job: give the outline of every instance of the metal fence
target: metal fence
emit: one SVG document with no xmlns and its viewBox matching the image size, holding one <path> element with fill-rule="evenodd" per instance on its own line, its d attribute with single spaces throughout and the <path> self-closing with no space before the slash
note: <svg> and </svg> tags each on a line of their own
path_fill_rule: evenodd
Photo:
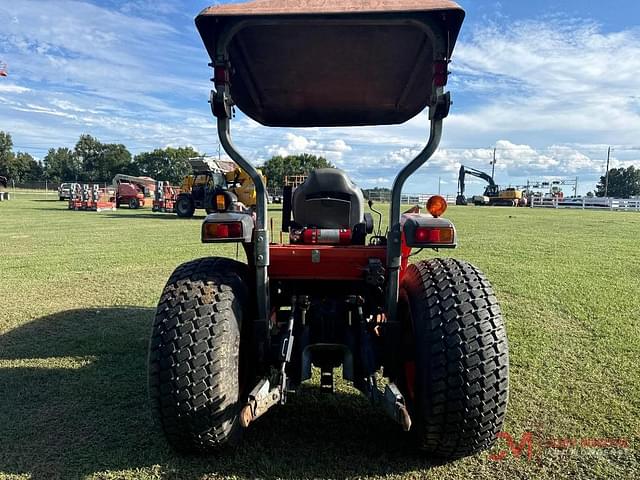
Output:
<svg viewBox="0 0 640 480">
<path fill-rule="evenodd" d="M 640 211 L 640 199 L 623 199 L 603 197 L 557 198 L 532 197 L 530 203 L 531 207 L 554 208 L 592 209 L 597 210 L 637 211 Z"/>
<path fill-rule="evenodd" d="M 61 183 L 70 183 L 68 182 L 55 182 L 49 181 L 23 182 L 17 183 L 11 180 L 9 180 L 8 186 L 3 190 L 16 193 L 22 193 L 32 191 L 39 193 L 57 193 Z M 99 185 L 102 188 L 106 188 L 111 186 L 111 182 L 77 182 L 82 184 L 86 183 Z"/>
<path fill-rule="evenodd" d="M 416 204 L 425 204 L 430 198 L 436 194 L 426 194 L 401 194 L 401 203 L 413 205 Z M 391 192 L 381 191 L 371 191 L 367 194 L 369 199 L 376 203 L 390 203 L 391 199 Z M 448 204 L 455 204 L 455 195 L 441 195 L 444 197 Z"/>
</svg>

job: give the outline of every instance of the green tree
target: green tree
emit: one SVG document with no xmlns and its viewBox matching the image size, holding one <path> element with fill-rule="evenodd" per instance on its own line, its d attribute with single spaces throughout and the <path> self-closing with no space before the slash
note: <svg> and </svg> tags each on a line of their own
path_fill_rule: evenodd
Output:
<svg viewBox="0 0 640 480">
<path fill-rule="evenodd" d="M 80 178 L 82 166 L 81 162 L 77 155 L 69 148 L 62 147 L 56 149 L 50 148 L 44 159 L 44 169 L 46 178 L 55 182 L 75 181 Z"/>
<path fill-rule="evenodd" d="M 117 173 L 129 173 L 132 160 L 132 156 L 126 147 L 122 144 L 103 144 L 96 166 L 97 180 L 103 182 L 109 182 Z"/>
<path fill-rule="evenodd" d="M 625 198 L 640 195 L 640 169 L 636 169 L 633 165 L 626 168 L 614 168 L 609 170 L 608 187 L 606 187 L 606 176 L 601 176 L 600 181 L 596 187 L 596 194 L 599 198 L 605 196 L 605 188 L 608 197 Z"/>
<path fill-rule="evenodd" d="M 18 152 L 15 157 L 15 165 L 18 173 L 17 178 L 19 182 L 39 182 L 44 180 L 44 172 L 42 163 L 36 160 L 28 153 L 22 152 Z"/>
<path fill-rule="evenodd" d="M 284 156 L 275 156 L 268 160 L 262 168 L 263 172 L 267 177 L 269 187 L 281 188 L 283 186 L 285 177 L 295 175 L 307 175 L 310 171 L 320 168 L 335 168 L 326 158 L 304 153 L 304 154 Z"/>
<path fill-rule="evenodd" d="M 10 134 L 0 130 L 0 175 L 7 177 L 12 177 L 11 173 L 12 167 L 15 157 L 13 150 L 13 145 L 12 138 Z"/>
<path fill-rule="evenodd" d="M 99 157 L 102 151 L 102 144 L 96 139 L 90 135 L 86 134 L 80 135 L 80 137 L 74 148 L 74 153 L 79 160 L 81 167 L 79 174 L 79 180 L 84 181 L 96 181 L 98 173 L 97 171 L 99 162 Z"/>
<path fill-rule="evenodd" d="M 131 154 L 123 144 L 104 144 L 90 135 L 82 134 L 75 146 L 74 151 L 75 156 L 80 160 L 82 166 L 79 179 L 83 181 L 98 182 L 109 182 L 117 173 L 130 173 L 134 168 Z"/>
<path fill-rule="evenodd" d="M 187 159 L 200 156 L 200 154 L 191 147 L 182 147 L 178 148 L 168 147 L 164 149 L 157 149 L 150 152 L 144 152 L 135 156 L 134 162 L 137 166 L 140 175 L 148 176 L 158 180 L 168 181 L 172 184 L 180 184 L 184 176 L 191 173 L 191 165 Z"/>
<path fill-rule="evenodd" d="M 20 183 L 32 181 L 39 181 L 43 180 L 43 176 L 42 165 L 29 154 L 24 152 L 13 153 L 13 144 L 11 135 L 0 130 L 0 176 L 4 176 L 16 183 Z"/>
</svg>

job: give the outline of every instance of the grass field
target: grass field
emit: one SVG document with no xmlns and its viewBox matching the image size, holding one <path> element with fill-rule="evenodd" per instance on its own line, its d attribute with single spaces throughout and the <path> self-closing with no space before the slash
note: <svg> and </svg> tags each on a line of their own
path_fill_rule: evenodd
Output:
<svg viewBox="0 0 640 480">
<path fill-rule="evenodd" d="M 490 460 L 489 452 L 444 466 L 434 466 L 412 450 L 402 431 L 344 384 L 335 397 L 321 395 L 314 384 L 308 386 L 286 406 L 272 411 L 249 429 L 241 448 L 222 456 L 201 457 L 173 455 L 151 420 L 146 393 L 146 349 L 154 308 L 167 277 L 179 263 L 202 255 L 235 255 L 235 247 L 204 246 L 199 243 L 200 222 L 142 210 L 107 213 L 73 212 L 52 196 L 22 194 L 0 207 L 0 478 L 200 479 L 272 477 L 479 478 L 638 478 L 640 470 L 640 214 L 630 213 L 463 207 L 451 207 L 448 215 L 458 226 L 460 246 L 452 255 L 474 262 L 491 279 L 503 308 L 510 341 L 510 402 L 505 429 L 517 443 L 529 431 L 533 436 L 533 457 L 508 455 L 501 461 Z M 622 440 L 617 447 L 603 448 L 602 439 Z M 509 448 L 503 439 L 491 453 Z"/>
</svg>

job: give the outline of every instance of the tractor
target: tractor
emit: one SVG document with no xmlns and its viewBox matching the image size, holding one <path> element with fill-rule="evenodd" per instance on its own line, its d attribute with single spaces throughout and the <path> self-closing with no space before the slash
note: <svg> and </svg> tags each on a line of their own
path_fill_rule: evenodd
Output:
<svg viewBox="0 0 640 480">
<path fill-rule="evenodd" d="M 333 393 L 337 371 L 399 425 L 426 456 L 447 461 L 473 454 L 491 446 L 503 426 L 508 398 L 508 345 L 500 307 L 489 281 L 479 269 L 462 259 L 432 257 L 412 262 L 414 250 L 455 248 L 459 239 L 454 224 L 442 216 L 448 204 L 441 196 L 430 197 L 423 214 L 416 207 L 402 214 L 400 197 L 406 180 L 436 152 L 451 102 L 446 88 L 449 64 L 465 11 L 450 0 L 412 0 L 343 2 L 339 0 L 257 0 L 252 2 L 214 6 L 199 13 L 195 22 L 212 62 L 214 88 L 209 99 L 223 150 L 254 180 L 257 202 L 255 210 L 237 208 L 218 194 L 200 230 L 203 243 L 243 245 L 247 262 L 212 256 L 183 263 L 173 272 L 163 290 L 153 322 L 149 351 L 149 390 L 153 412 L 170 446 L 181 452 L 213 452 L 238 443 L 245 429 L 287 400 L 318 369 L 321 390 Z M 426 147 L 397 174 L 392 187 L 388 232 L 384 235 L 367 211 L 362 192 L 341 169 L 321 169 L 310 172 L 306 180 L 283 198 L 282 239 L 279 243 L 271 241 L 265 184 L 255 168 L 232 143 L 230 127 L 235 109 L 266 127 L 332 127 L 401 124 L 426 110 L 430 127 Z"/>
<path fill-rule="evenodd" d="M 190 218 L 194 215 L 196 209 L 204 209 L 209 214 L 221 207 L 213 204 L 217 194 L 221 194 L 227 206 L 236 205 L 241 208 L 247 207 L 252 208 L 256 206 L 256 191 L 251 177 L 241 169 L 236 166 L 234 162 L 209 159 L 204 157 L 189 158 L 192 167 L 193 173 L 184 177 L 175 201 L 174 210 L 179 217 Z M 263 181 L 266 180 L 258 170 Z"/>
</svg>

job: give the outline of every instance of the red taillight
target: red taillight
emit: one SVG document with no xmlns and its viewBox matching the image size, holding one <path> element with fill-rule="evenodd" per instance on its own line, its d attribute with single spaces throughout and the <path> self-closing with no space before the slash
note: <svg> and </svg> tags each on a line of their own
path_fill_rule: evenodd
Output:
<svg viewBox="0 0 640 480">
<path fill-rule="evenodd" d="M 208 223 L 204 224 L 203 233 L 203 240 L 220 239 L 227 239 L 225 238 L 233 239 L 242 238 L 243 234 L 242 222 L 230 222 L 228 223 Z"/>
<path fill-rule="evenodd" d="M 448 72 L 447 69 L 447 61 L 438 61 L 433 63 L 433 83 L 436 87 L 445 86 L 447 83 Z"/>
<path fill-rule="evenodd" d="M 234 238 L 241 237 L 242 237 L 243 234 L 242 223 L 240 222 L 229 223 L 228 226 L 229 236 Z"/>
<path fill-rule="evenodd" d="M 453 244 L 454 232 L 452 227 L 419 227 L 415 229 L 414 238 L 415 244 Z"/>
<path fill-rule="evenodd" d="M 352 232 L 348 229 L 329 229 L 307 228 L 303 230 L 301 239 L 303 244 L 351 244 Z"/>
<path fill-rule="evenodd" d="M 229 236 L 229 228 L 228 224 L 218 224 L 216 227 L 214 236 L 218 237 L 219 238 L 228 238 Z"/>
</svg>

